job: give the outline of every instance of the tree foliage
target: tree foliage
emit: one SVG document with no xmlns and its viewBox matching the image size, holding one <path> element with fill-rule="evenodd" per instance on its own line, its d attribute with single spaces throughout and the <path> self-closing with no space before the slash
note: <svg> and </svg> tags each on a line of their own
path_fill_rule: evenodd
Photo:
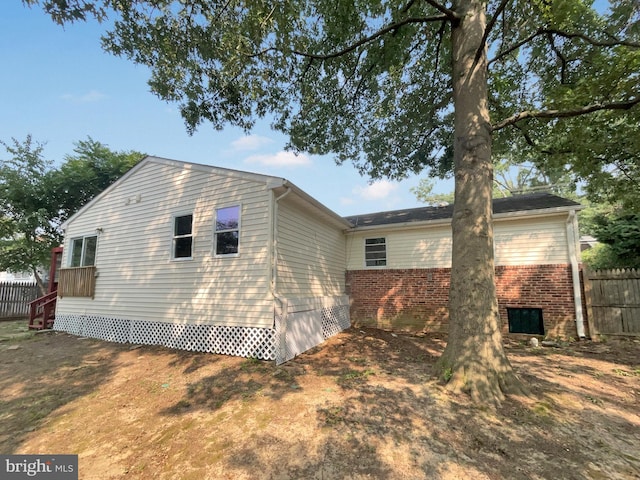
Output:
<svg viewBox="0 0 640 480">
<path fill-rule="evenodd" d="M 33 273 L 42 290 L 43 286 L 38 269 L 47 263 L 50 253 L 50 249 L 60 241 L 61 235 L 49 221 L 52 207 L 48 204 L 46 195 L 47 173 L 52 163 L 42 158 L 43 146 L 28 136 L 22 144 L 14 138 L 11 143 L 0 142 L 11 156 L 10 160 L 0 160 L 0 269 L 16 272 L 28 272 Z"/>
<path fill-rule="evenodd" d="M 150 89 L 163 100 L 178 103 L 189 132 L 208 122 L 219 129 L 228 124 L 250 129 L 257 118 L 270 116 L 273 127 L 290 136 L 290 148 L 317 154 L 333 154 L 338 162 L 351 161 L 368 176 L 397 178 L 427 170 L 434 176 L 455 175 L 449 342 L 437 368 L 453 373 L 447 377 L 453 390 L 466 390 L 478 401 L 496 402 L 517 383 L 501 345 L 493 263 L 493 234 L 491 207 L 493 158 L 517 158 L 546 165 L 541 171 L 571 171 L 581 178 L 590 175 L 603 181 L 620 179 L 638 157 L 635 143 L 631 142 L 628 151 L 636 156 L 608 157 L 638 114 L 638 60 L 640 53 L 640 13 L 636 0 L 613 0 L 608 11 L 598 11 L 586 0 L 455 0 L 449 4 L 436 0 L 341 1 L 329 0 L 242 1 L 206 2 L 199 0 L 23 0 L 29 4 L 40 4 L 59 22 L 110 15 L 112 28 L 104 35 L 103 46 L 108 51 L 151 68 Z M 575 141 L 590 142 L 598 119 L 609 127 L 613 118 L 623 129 L 611 128 L 602 141 L 597 171 L 583 159 Z"/>
<path fill-rule="evenodd" d="M 325 1 L 244 2 L 239 0 L 223 2 L 152 0 L 23 0 L 28 4 L 41 4 L 58 23 L 94 16 L 102 20 L 109 14 L 114 22 L 103 43 L 105 49 L 151 68 L 150 89 L 164 100 L 179 103 L 187 128 L 192 131 L 206 121 L 218 129 L 230 124 L 250 129 L 256 118 L 271 114 L 274 127 L 290 135 L 292 148 L 320 154 L 335 154 L 339 162 L 350 160 L 371 177 L 397 177 L 426 170 L 435 176 L 451 174 L 453 119 L 451 64 L 451 30 L 456 27 L 463 2 L 453 2 L 451 7 L 436 1 L 341 2 Z M 492 121 L 494 158 L 510 157 L 564 167 L 591 184 L 637 176 L 638 135 L 630 135 L 638 128 L 638 73 L 640 69 L 640 12 L 635 0 L 608 1 L 606 11 L 594 9 L 590 2 L 581 0 L 494 1 L 486 2 L 490 21 L 484 39 L 489 51 L 489 105 Z"/>
<path fill-rule="evenodd" d="M 87 140 L 79 141 L 75 144 L 74 153 L 66 155 L 60 168 L 51 171 L 48 176 L 48 180 L 51 191 L 51 201 L 58 209 L 58 215 L 57 224 L 61 223 L 119 178 L 142 159 L 144 155 L 136 151 L 113 151 L 105 145 L 89 137 Z"/>
<path fill-rule="evenodd" d="M 67 155 L 59 168 L 54 168 L 53 162 L 43 159 L 44 146 L 28 136 L 23 142 L 13 139 L 11 143 L 0 142 L 5 148 L 10 158 L 0 161 L 0 270 L 33 273 L 42 291 L 44 287 L 40 272 L 49 262 L 51 248 L 60 245 L 63 235 L 60 226 L 71 215 L 107 187 L 139 161 L 144 156 L 137 152 L 114 152 L 104 145 L 89 138 L 77 143 L 73 155 Z"/>
<path fill-rule="evenodd" d="M 543 172 L 533 163 L 517 163 L 507 158 L 500 161 L 494 161 L 493 194 L 494 198 L 508 197 L 513 195 L 538 192 L 542 191 L 552 193 L 567 198 L 578 199 L 577 186 L 570 173 L 562 169 L 554 171 Z M 454 200 L 454 193 L 433 193 L 437 183 L 432 177 L 428 176 L 420 179 L 418 186 L 410 188 L 419 201 L 431 205 L 451 204 Z"/>
<path fill-rule="evenodd" d="M 620 208 L 595 213 L 590 223 L 590 233 L 594 235 L 600 243 L 591 251 L 583 252 L 583 260 L 593 269 L 624 268 L 640 268 L 640 214 L 627 211 Z"/>
</svg>

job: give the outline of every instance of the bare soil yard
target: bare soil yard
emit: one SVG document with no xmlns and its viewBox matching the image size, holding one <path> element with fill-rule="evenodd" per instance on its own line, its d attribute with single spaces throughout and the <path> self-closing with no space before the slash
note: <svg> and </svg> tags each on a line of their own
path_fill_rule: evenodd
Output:
<svg viewBox="0 0 640 480">
<path fill-rule="evenodd" d="M 506 340 L 509 357 L 521 378 L 531 387 L 532 397 L 511 397 L 497 411 L 471 406 L 467 397 L 451 395 L 431 377 L 431 367 L 444 348 L 443 337 L 398 335 L 372 329 L 351 328 L 283 366 L 257 360 L 110 343 L 53 332 L 9 337 L 9 323 L 0 326 L 0 453 L 78 453 L 81 479 L 471 479 L 617 479 L 640 478 L 640 340 L 574 343 L 555 348 L 531 348 L 523 342 Z"/>
</svg>

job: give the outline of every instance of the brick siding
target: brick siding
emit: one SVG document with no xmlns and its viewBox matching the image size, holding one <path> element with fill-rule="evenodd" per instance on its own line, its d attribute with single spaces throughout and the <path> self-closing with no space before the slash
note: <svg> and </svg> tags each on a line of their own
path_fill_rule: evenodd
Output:
<svg viewBox="0 0 640 480">
<path fill-rule="evenodd" d="M 356 325 L 365 325 L 385 329 L 403 331 L 446 332 L 448 325 L 448 294 L 450 279 L 450 268 L 431 269 L 379 269 L 353 270 L 346 273 L 347 292 L 351 300 L 351 320 Z M 508 334 L 507 307 L 541 308 L 543 312 L 545 335 L 576 338 L 574 297 L 570 265 L 536 265 L 532 266 L 496 266 L 496 285 L 503 332 Z"/>
</svg>

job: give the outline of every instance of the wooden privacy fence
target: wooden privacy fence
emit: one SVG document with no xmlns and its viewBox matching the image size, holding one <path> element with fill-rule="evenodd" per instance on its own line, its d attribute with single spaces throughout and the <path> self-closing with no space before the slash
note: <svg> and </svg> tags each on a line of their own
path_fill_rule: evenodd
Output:
<svg viewBox="0 0 640 480">
<path fill-rule="evenodd" d="M 0 319 L 29 317 L 29 303 L 39 297 L 40 293 L 38 287 L 35 283 L 13 282 L 0 282 Z"/>
<path fill-rule="evenodd" d="M 640 336 L 640 269 L 589 270 L 585 268 L 583 272 L 588 321 L 592 339 L 597 339 L 599 335 L 613 335 Z"/>
</svg>

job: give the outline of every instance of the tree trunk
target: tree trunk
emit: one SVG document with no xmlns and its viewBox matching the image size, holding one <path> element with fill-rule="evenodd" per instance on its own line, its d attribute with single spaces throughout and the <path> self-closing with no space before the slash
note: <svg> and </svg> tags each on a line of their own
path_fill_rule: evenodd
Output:
<svg viewBox="0 0 640 480">
<path fill-rule="evenodd" d="M 33 267 L 32 272 L 34 275 L 35 280 L 40 292 L 41 296 L 42 296 L 46 295 L 47 291 L 46 293 L 47 288 L 37 270 L 37 268 Z M 52 281 L 51 278 L 50 281 Z"/>
<path fill-rule="evenodd" d="M 481 45 L 486 22 L 484 2 L 477 0 L 457 1 L 454 8 L 462 20 L 452 28 L 454 106 L 455 110 L 454 165 L 455 179 L 455 195 L 452 225 L 452 261 L 449 306 L 449 328 L 448 343 L 437 365 L 439 375 L 447 381 L 450 390 L 468 392 L 476 403 L 498 405 L 507 393 L 523 392 L 522 385 L 516 377 L 503 349 L 495 282 L 492 213 L 492 191 L 493 169 L 491 161 L 491 130 L 488 107 L 487 84 L 487 61 L 486 48 Z"/>
</svg>

